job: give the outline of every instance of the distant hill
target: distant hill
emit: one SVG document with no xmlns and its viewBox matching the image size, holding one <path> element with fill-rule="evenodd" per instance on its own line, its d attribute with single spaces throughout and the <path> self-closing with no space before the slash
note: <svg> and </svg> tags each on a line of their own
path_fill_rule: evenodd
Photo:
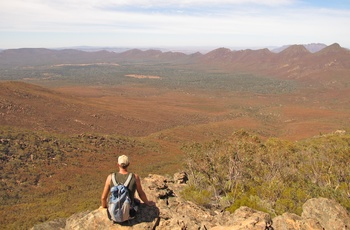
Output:
<svg viewBox="0 0 350 230">
<path fill-rule="evenodd" d="M 226 62 L 232 59 L 231 54 L 233 54 L 235 60 L 239 59 L 243 56 L 247 55 L 252 57 L 256 55 L 261 56 L 262 52 L 266 55 L 270 55 L 270 53 L 280 53 L 284 50 L 294 45 L 288 45 L 270 51 L 266 49 L 251 50 L 251 49 L 232 51 L 226 48 L 221 48 L 210 51 L 204 55 L 200 53 L 188 54 L 182 52 L 164 51 L 156 49 L 141 50 L 141 49 L 116 48 L 100 47 L 76 47 L 73 49 L 56 49 L 58 50 L 39 48 L 26 48 L 2 50 L 3 51 L 0 56 L 0 67 L 9 66 L 19 66 L 57 64 L 71 63 L 70 64 L 78 63 L 111 62 L 144 61 L 146 62 L 151 61 L 167 62 L 168 61 L 189 61 L 188 59 L 198 59 L 203 56 L 206 61 L 210 60 L 216 54 L 216 59 L 220 59 Z M 311 43 L 313 44 L 301 45 L 298 46 L 303 46 L 311 53 L 316 53 L 327 47 L 325 44 L 317 43 Z M 249 59 L 249 57 L 245 57 L 244 59 Z"/>
<path fill-rule="evenodd" d="M 21 49 L 11 49 L 5 50 L 0 53 L 0 66 L 3 67 L 26 66 L 40 66 L 58 64 L 74 64 L 99 62 L 109 60 L 113 57 L 114 53 L 106 51 L 88 52 L 77 50 L 72 49 L 60 50 L 55 50 L 40 48 L 23 48 Z"/>
<path fill-rule="evenodd" d="M 157 48 L 155 47 L 151 48 L 147 48 L 143 47 L 145 48 L 136 48 L 143 51 L 144 51 L 152 49 L 153 50 L 158 50 L 164 52 L 180 52 L 186 54 L 192 54 L 198 52 L 205 54 L 215 49 L 216 48 L 202 47 L 173 47 L 163 48 L 161 47 Z M 100 46 L 102 47 L 96 46 L 74 46 L 76 47 L 55 48 L 54 50 L 76 49 L 77 50 L 89 52 L 103 51 L 102 50 L 118 53 L 121 53 L 130 50 L 135 49 L 131 47 L 106 47 Z M 312 43 L 308 44 L 303 44 L 307 50 L 313 53 L 317 52 L 321 50 L 327 46 L 328 45 L 326 45 L 322 43 Z M 272 52 L 277 53 L 278 53 L 292 45 L 283 45 L 285 46 L 269 48 Z M 230 49 L 238 51 L 248 49 L 256 50 L 262 48 L 250 48 L 232 47 L 234 48 L 230 48 Z"/>
<path fill-rule="evenodd" d="M 244 72 L 249 72 L 257 74 L 270 75 L 275 76 L 279 78 L 300 80 L 305 81 L 312 81 L 317 84 L 324 81 L 329 81 L 330 78 L 337 77 L 337 81 L 348 82 L 349 80 L 344 73 L 350 73 L 350 51 L 335 43 L 315 53 L 310 52 L 304 45 L 292 45 L 278 53 L 274 53 L 266 49 L 256 50 L 248 50 L 234 51 L 224 48 L 220 48 L 212 51 L 198 58 L 197 62 L 199 66 L 205 66 L 212 69 L 217 68 L 227 71 L 235 72 L 239 71 Z"/>
<path fill-rule="evenodd" d="M 344 76 L 344 71 L 350 71 L 350 51 L 336 43 L 326 47 L 324 44 L 295 45 L 289 46 L 276 54 L 268 49 L 252 50 L 251 49 L 234 51 L 226 48 L 219 48 L 205 54 L 198 53 L 192 54 L 187 54 L 179 52 L 163 52 L 159 50 L 147 50 L 133 49 L 118 53 L 103 50 L 92 52 L 71 49 L 63 50 L 37 49 L 13 49 L 5 50 L 0 53 L 0 68 L 10 68 L 27 67 L 44 66 L 68 64 L 126 64 L 130 63 L 147 64 L 160 64 L 168 66 L 178 66 L 177 68 L 185 68 L 198 69 L 210 71 L 218 68 L 222 71 L 227 72 L 245 72 L 263 75 L 270 75 L 281 78 L 311 80 L 316 78 L 317 82 L 325 76 L 329 77 L 335 75 L 342 78 L 341 82 L 345 80 Z"/>
<path fill-rule="evenodd" d="M 133 48 L 117 47 L 104 47 L 86 46 L 74 46 L 76 47 L 72 47 L 58 48 L 54 50 L 58 50 L 75 49 L 77 50 L 89 52 L 106 51 L 119 53 L 124 52 Z"/>
<path fill-rule="evenodd" d="M 310 43 L 312 44 L 307 44 L 303 45 L 309 52 L 314 53 L 315 53 L 325 48 L 326 47 L 328 46 L 322 43 Z M 292 45 L 284 45 L 286 46 L 279 47 L 271 50 L 272 52 L 277 53 L 278 53 L 286 49 Z"/>
</svg>

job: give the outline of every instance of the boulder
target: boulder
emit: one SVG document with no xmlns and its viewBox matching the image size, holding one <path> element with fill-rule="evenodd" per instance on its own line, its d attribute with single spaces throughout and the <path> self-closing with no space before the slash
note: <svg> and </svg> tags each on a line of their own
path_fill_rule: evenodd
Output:
<svg viewBox="0 0 350 230">
<path fill-rule="evenodd" d="M 313 219 L 307 219 L 309 218 L 304 219 L 301 217 L 295 214 L 291 213 L 285 213 L 279 216 L 278 216 L 273 219 L 273 228 L 276 230 L 324 230 L 324 229 L 317 220 Z"/>
<path fill-rule="evenodd" d="M 314 219 L 318 221 L 325 230 L 334 230 L 332 229 L 341 230 L 346 230 L 350 229 L 350 217 L 346 209 L 336 202 L 336 201 L 324 198 L 312 198 L 305 202 L 303 206 L 303 211 L 301 216 L 305 219 L 306 218 Z"/>
<path fill-rule="evenodd" d="M 217 226 L 210 229 L 213 230 L 263 230 L 271 228 L 272 221 L 270 215 L 266 213 L 258 211 L 255 210 L 248 207 L 242 206 L 229 216 L 224 226 Z"/>
<path fill-rule="evenodd" d="M 93 211 L 89 212 L 80 213 L 73 215 L 66 220 L 65 230 L 93 230 L 97 229 L 116 230 L 131 229 L 136 230 L 151 229 L 155 229 L 157 222 L 158 211 L 156 207 L 140 206 L 140 212 L 137 218 L 133 219 L 121 224 L 114 223 L 108 219 L 107 212 L 106 208 L 100 208 Z"/>
<path fill-rule="evenodd" d="M 174 175 L 174 179 L 175 183 L 181 184 L 185 184 L 188 180 L 188 176 L 186 172 L 178 172 L 180 173 L 175 173 Z"/>
<path fill-rule="evenodd" d="M 280 216 L 275 217 L 273 220 L 273 226 L 275 230 L 346 230 L 350 229 L 350 218 L 345 208 L 333 200 L 325 198 L 312 198 L 305 202 L 303 206 L 302 216 L 290 213 L 285 213 Z"/>
</svg>

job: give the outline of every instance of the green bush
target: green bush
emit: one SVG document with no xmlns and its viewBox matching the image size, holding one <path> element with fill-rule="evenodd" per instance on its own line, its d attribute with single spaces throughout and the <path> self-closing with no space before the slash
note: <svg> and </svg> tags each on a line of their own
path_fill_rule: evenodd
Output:
<svg viewBox="0 0 350 230">
<path fill-rule="evenodd" d="M 210 191 L 206 190 L 198 190 L 194 185 L 186 187 L 184 190 L 182 190 L 180 194 L 183 199 L 191 201 L 201 206 L 206 207 L 210 207 L 210 203 L 212 195 L 212 194 Z"/>
</svg>

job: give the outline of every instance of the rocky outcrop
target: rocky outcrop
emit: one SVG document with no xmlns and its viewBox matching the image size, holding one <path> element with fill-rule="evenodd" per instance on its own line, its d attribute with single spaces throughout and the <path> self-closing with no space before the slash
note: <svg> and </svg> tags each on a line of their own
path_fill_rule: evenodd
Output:
<svg viewBox="0 0 350 230">
<path fill-rule="evenodd" d="M 350 229 L 350 221 L 349 212 L 348 214 L 345 208 L 344 208 L 335 201 L 324 198 L 314 198 L 307 201 L 303 206 L 302 218 L 306 219 L 311 218 L 317 219 L 321 225 L 325 229 L 336 229 L 343 230 Z"/>
<path fill-rule="evenodd" d="M 273 220 L 273 225 L 274 229 L 285 230 L 322 230 L 324 229 L 316 219 L 313 219 L 303 218 L 295 214 L 291 213 L 285 213 L 280 216 L 275 217 Z"/>
<path fill-rule="evenodd" d="M 323 198 L 316 198 L 308 200 L 304 205 L 302 215 L 300 216 L 290 213 L 286 213 L 276 217 L 272 220 L 269 214 L 251 209 L 247 207 L 241 207 L 232 213 L 216 210 L 208 210 L 198 206 L 194 203 L 182 200 L 179 193 L 187 180 L 186 173 L 177 173 L 173 179 L 158 175 L 150 175 L 142 180 L 143 187 L 149 198 L 156 202 L 156 206 L 151 207 L 141 204 L 138 214 L 135 218 L 123 224 L 113 224 L 107 217 L 106 209 L 100 208 L 93 211 L 78 213 L 66 219 L 59 219 L 34 226 L 32 230 L 47 229 L 74 230 L 81 229 L 88 230 L 92 229 L 129 230 L 154 229 L 170 230 L 174 229 L 185 230 L 205 230 L 209 229 L 214 230 L 276 230 L 331 230 L 335 229 L 343 230 L 350 229 L 350 218 L 345 208 L 344 208 L 334 201 Z"/>
</svg>

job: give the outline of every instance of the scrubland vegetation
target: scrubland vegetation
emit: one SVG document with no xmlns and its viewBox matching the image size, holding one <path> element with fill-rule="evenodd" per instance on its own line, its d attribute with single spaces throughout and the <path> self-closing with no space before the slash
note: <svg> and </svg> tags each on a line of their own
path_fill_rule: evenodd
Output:
<svg viewBox="0 0 350 230">
<path fill-rule="evenodd" d="M 91 134 L 85 134 L 70 136 L 5 127 L 1 127 L 0 132 L 0 212 L 1 218 L 0 223 L 1 229 L 27 229 L 37 223 L 61 217 L 66 217 L 74 213 L 97 208 L 100 204 L 100 197 L 106 176 L 112 171 L 116 169 L 116 162 L 117 154 L 128 154 L 132 157 L 136 155 L 142 159 L 143 155 L 158 151 L 157 146 L 137 140 L 118 136 Z M 132 169 L 141 175 L 149 174 L 152 168 L 142 167 L 142 171 L 137 170 L 142 162 L 133 161 Z M 156 163 L 151 167 L 158 167 Z"/>
<path fill-rule="evenodd" d="M 292 142 L 274 138 L 263 140 L 253 134 L 242 131 L 238 131 L 226 139 L 202 143 L 196 143 L 184 146 L 183 150 L 187 160 L 185 167 L 190 179 L 188 185 L 181 195 L 185 200 L 190 200 L 207 208 L 222 208 L 232 212 L 243 205 L 277 215 L 286 212 L 301 213 L 302 204 L 309 198 L 322 196 L 335 199 L 350 211 L 349 191 L 350 171 L 350 134 L 337 134 L 323 135 L 296 142 Z M 163 173 L 173 173 L 171 169 L 166 169 L 167 165 L 160 162 L 147 168 L 144 163 L 147 159 L 143 157 L 162 150 L 156 144 L 131 138 L 110 135 L 86 134 L 68 136 L 3 127 L 0 132 L 0 165 L 1 175 L 0 188 L 1 198 L 0 203 L 1 225 L 11 229 L 29 228 L 36 223 L 67 216 L 80 211 L 96 209 L 99 205 L 99 198 L 105 177 L 115 166 L 116 152 L 128 154 L 137 159 L 134 168 L 142 175 L 153 173 L 163 167 Z M 173 163 L 181 165 L 180 161 Z"/>
<path fill-rule="evenodd" d="M 285 212 L 301 214 L 303 203 L 308 199 L 315 197 L 325 197 L 334 199 L 350 211 L 350 202 L 349 198 L 350 188 L 350 170 L 349 166 L 350 160 L 350 135 L 338 135 L 334 134 L 318 136 L 297 142 L 286 141 L 275 138 L 271 138 L 264 141 L 255 136 L 244 131 L 237 131 L 227 140 L 218 140 L 203 144 L 196 143 L 183 148 L 187 155 L 187 167 L 191 184 L 181 193 L 184 198 L 206 207 L 218 206 L 232 212 L 243 205 L 275 215 L 279 215 Z"/>
<path fill-rule="evenodd" d="M 31 70 L 25 67 L 15 68 L 0 69 L 1 78 L 5 80 L 24 80 L 50 86 L 61 85 L 97 85 L 95 84 L 112 86 L 116 85 L 133 84 L 137 83 L 154 87 L 164 87 L 172 89 L 181 88 L 181 89 L 214 90 L 242 91 L 256 93 L 274 93 L 278 94 L 292 92 L 297 86 L 296 82 L 285 80 L 279 80 L 247 73 L 235 73 L 219 72 L 216 70 L 208 70 L 190 69 L 189 67 L 179 66 L 169 64 L 165 65 L 159 64 L 133 64 L 127 63 L 119 66 L 111 65 L 102 66 L 98 65 L 89 65 L 85 66 L 77 65 L 47 66 L 33 67 Z M 161 79 L 138 79 L 127 77 L 130 74 L 154 76 L 159 76 Z"/>
</svg>

